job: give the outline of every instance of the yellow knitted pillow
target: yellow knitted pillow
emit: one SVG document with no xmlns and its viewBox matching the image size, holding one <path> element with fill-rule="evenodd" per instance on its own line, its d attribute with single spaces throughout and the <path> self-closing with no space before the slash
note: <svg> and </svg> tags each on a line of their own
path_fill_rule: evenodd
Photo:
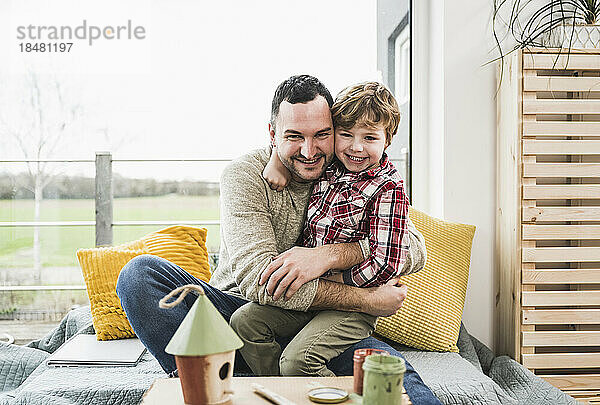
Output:
<svg viewBox="0 0 600 405">
<path fill-rule="evenodd" d="M 468 279 L 472 241 L 475 233 L 475 226 L 449 222 L 434 218 L 411 207 L 409 215 L 415 226 L 424 236 L 427 252 L 427 262 L 424 269 L 419 272 L 401 277 L 401 283 L 408 285 L 408 294 L 401 308 L 395 315 L 378 319 L 376 330 L 378 334 L 405 345 L 425 350 L 458 352 L 457 344 Z"/>
<path fill-rule="evenodd" d="M 106 247 L 78 250 L 77 255 L 84 277 L 91 306 L 92 317 L 98 340 L 106 340 L 126 338 L 135 336 L 123 310 L 115 290 L 118 276 L 121 270 L 133 257 L 144 254 L 152 254 L 168 260 L 178 265 L 192 275 L 204 281 L 209 281 L 210 273 L 207 249 L 205 245 L 207 229 L 184 226 L 173 226 L 149 234 L 138 240 L 113 247 Z"/>
</svg>

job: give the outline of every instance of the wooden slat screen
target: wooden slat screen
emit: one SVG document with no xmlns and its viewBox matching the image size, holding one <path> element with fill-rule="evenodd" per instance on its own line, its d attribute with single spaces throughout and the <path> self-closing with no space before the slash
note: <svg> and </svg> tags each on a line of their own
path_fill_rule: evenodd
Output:
<svg viewBox="0 0 600 405">
<path fill-rule="evenodd" d="M 522 159 L 521 192 L 521 360 L 524 365 L 556 386 L 578 397 L 592 397 L 600 392 L 600 52 L 574 52 L 567 61 L 567 56 L 536 50 L 522 54 L 522 113 L 521 152 Z"/>
</svg>

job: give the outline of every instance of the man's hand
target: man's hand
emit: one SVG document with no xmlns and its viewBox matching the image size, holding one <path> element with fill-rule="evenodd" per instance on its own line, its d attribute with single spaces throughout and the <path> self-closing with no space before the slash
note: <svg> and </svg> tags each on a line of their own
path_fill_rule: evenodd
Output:
<svg viewBox="0 0 600 405">
<path fill-rule="evenodd" d="M 317 278 L 329 270 L 329 266 L 330 258 L 323 254 L 325 250 L 317 248 L 294 247 L 275 257 L 266 269 L 262 273 L 259 281 L 259 285 L 263 285 L 268 280 L 266 288 L 268 293 L 276 300 L 285 292 L 285 300 L 291 298 L 300 287 L 307 282 Z"/>
<path fill-rule="evenodd" d="M 369 288 L 371 297 L 369 301 L 369 306 L 366 312 L 375 316 L 390 316 L 396 313 L 401 307 L 405 298 L 406 298 L 408 290 L 407 286 L 403 284 L 398 284 L 398 280 L 394 278 L 389 281 L 385 284 L 378 287 L 373 287 Z"/>
</svg>

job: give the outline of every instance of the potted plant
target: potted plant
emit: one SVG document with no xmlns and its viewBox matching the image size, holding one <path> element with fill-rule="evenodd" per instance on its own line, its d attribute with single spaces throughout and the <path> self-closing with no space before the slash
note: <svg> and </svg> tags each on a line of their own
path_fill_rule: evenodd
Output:
<svg viewBox="0 0 600 405">
<path fill-rule="evenodd" d="M 495 60 L 501 59 L 516 50 L 531 47 L 540 47 L 565 49 L 565 53 L 569 54 L 571 48 L 600 48 L 600 0 L 550 0 L 543 2 L 528 0 L 494 0 L 494 4 L 492 21 L 493 33 L 499 55 Z M 507 50 L 503 44 L 507 39 L 511 44 Z"/>
<path fill-rule="evenodd" d="M 572 2 L 576 4 L 572 12 L 575 16 L 570 19 L 565 18 L 562 23 L 543 35 L 542 41 L 547 47 L 570 48 L 578 48 L 582 49 L 591 48 L 600 48 L 600 0 L 580 0 Z"/>
</svg>

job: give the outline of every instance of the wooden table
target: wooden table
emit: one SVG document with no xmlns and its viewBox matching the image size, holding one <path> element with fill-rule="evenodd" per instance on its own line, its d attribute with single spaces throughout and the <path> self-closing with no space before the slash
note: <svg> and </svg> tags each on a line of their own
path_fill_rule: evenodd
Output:
<svg viewBox="0 0 600 405">
<path fill-rule="evenodd" d="M 252 383 L 257 383 L 294 402 L 298 405 L 315 405 L 308 398 L 307 393 L 310 389 L 322 386 L 334 387 L 344 389 L 349 393 L 353 393 L 353 377 L 234 377 L 232 383 L 233 394 L 232 405 L 267 405 L 272 403 L 254 393 L 251 386 Z M 143 405 L 184 404 L 180 381 L 177 377 L 168 379 L 157 379 L 143 396 L 142 401 Z M 404 404 L 411 404 L 409 397 L 404 393 Z M 350 399 L 343 404 L 358 403 Z"/>
</svg>

